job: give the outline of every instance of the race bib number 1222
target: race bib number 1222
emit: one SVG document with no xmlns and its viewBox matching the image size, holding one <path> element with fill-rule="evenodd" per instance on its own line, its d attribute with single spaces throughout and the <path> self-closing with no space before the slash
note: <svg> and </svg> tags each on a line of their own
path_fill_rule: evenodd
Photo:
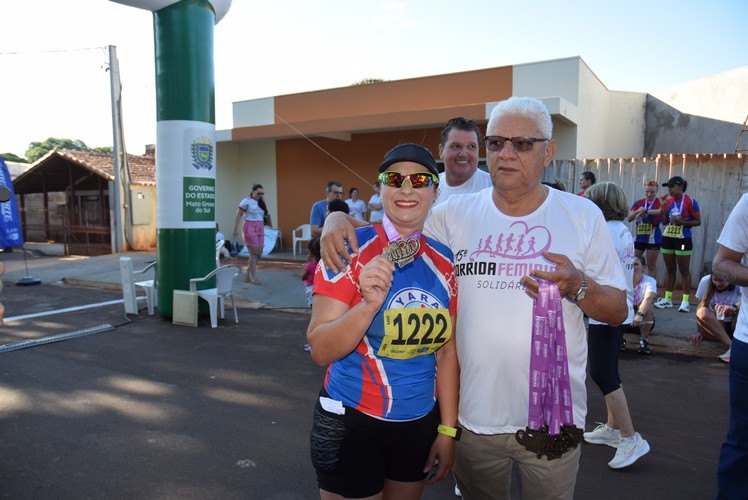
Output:
<svg viewBox="0 0 748 500">
<path fill-rule="evenodd" d="M 445 344 L 452 336 L 452 325 L 449 310 L 441 308 L 398 308 L 384 311 L 384 337 L 377 354 L 382 357 L 397 359 L 407 359 L 433 353 Z"/>
</svg>

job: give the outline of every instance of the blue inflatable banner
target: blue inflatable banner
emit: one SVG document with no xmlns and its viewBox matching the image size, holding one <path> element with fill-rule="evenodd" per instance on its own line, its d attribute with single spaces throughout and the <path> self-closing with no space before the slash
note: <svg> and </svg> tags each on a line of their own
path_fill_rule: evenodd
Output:
<svg viewBox="0 0 748 500">
<path fill-rule="evenodd" d="M 24 242 L 21 228 L 20 219 L 16 202 L 14 189 L 8 169 L 4 159 L 0 156 L 0 188 L 5 187 L 10 191 L 10 197 L 8 201 L 0 202 L 0 248 L 5 248 L 19 246 L 23 246 Z"/>
</svg>

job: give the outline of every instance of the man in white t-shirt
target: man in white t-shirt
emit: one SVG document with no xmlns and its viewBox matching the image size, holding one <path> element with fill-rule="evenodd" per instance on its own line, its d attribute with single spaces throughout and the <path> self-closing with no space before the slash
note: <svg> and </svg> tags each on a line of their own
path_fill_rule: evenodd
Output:
<svg viewBox="0 0 748 500">
<path fill-rule="evenodd" d="M 561 305 L 563 311 L 573 425 L 584 430 L 586 411 L 585 367 L 588 359 L 584 314 L 614 326 L 627 319 L 626 281 L 602 214 L 589 200 L 541 185 L 542 170 L 549 165 L 555 151 L 551 118 L 541 101 L 528 98 L 512 98 L 498 104 L 491 114 L 485 139 L 492 186 L 477 193 L 451 197 L 431 210 L 423 232 L 448 245 L 454 254 L 458 289 L 458 312 L 455 338 L 461 367 L 459 417 L 462 434 L 456 445 L 455 475 L 465 498 L 502 498 L 509 490 L 513 462 L 519 466 L 523 476 L 535 478 L 522 484 L 523 497 L 572 499 L 579 465 L 580 449 L 578 442 L 557 459 L 549 460 L 522 446 L 515 434 L 528 428 L 531 348 L 533 335 L 533 307 L 539 286 L 537 278 L 556 284 L 560 296 L 568 298 Z M 323 243 L 325 264 L 332 269 L 345 268 L 339 255 L 348 255 L 340 234 L 346 233 L 353 252 L 358 252 L 353 231 L 338 226 Z"/>
<path fill-rule="evenodd" d="M 440 136 L 439 155 L 444 163 L 445 169 L 439 176 L 438 196 L 434 206 L 446 201 L 450 196 L 457 194 L 471 194 L 491 186 L 491 179 L 488 173 L 478 169 L 479 154 L 481 139 L 481 134 L 477 125 L 471 120 L 461 117 L 457 117 L 449 120 L 443 129 Z"/>
<path fill-rule="evenodd" d="M 731 348 L 730 367 L 730 416 L 728 433 L 721 449 L 718 471 L 718 498 L 744 498 L 748 489 L 748 405 L 748 314 L 742 306 L 739 311 Z M 743 297 L 748 286 L 748 218 L 748 194 L 744 194 L 729 216 L 718 239 L 719 247 L 712 265 L 713 274 L 724 280 L 742 287 Z"/>
</svg>

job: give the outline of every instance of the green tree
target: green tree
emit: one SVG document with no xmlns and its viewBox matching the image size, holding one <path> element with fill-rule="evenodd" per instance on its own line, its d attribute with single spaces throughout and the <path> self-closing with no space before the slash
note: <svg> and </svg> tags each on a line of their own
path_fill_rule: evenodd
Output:
<svg viewBox="0 0 748 500">
<path fill-rule="evenodd" d="M 6 161 L 22 163 L 29 163 L 29 162 L 26 158 L 20 157 L 12 153 L 8 152 L 4 153 L 0 153 L 0 156 Z"/>
<path fill-rule="evenodd" d="M 112 154 L 113 150 L 112 146 L 102 146 L 100 147 L 95 147 L 91 149 L 91 151 L 99 153 L 103 153 Z"/>
<path fill-rule="evenodd" d="M 45 155 L 50 151 L 56 149 L 68 149 L 84 151 L 88 151 L 92 150 L 81 140 L 63 139 L 50 137 L 46 141 L 40 142 L 34 142 L 30 143 L 29 148 L 25 154 L 26 158 L 31 162 L 34 162 Z"/>
<path fill-rule="evenodd" d="M 352 84 L 353 86 L 360 85 L 364 85 L 374 83 L 384 82 L 387 80 L 375 78 L 365 78 Z"/>
</svg>

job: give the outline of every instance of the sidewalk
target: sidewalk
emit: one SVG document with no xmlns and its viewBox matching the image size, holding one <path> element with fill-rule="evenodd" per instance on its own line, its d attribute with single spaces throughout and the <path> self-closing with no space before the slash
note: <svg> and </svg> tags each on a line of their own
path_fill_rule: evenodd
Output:
<svg viewBox="0 0 748 500">
<path fill-rule="evenodd" d="M 119 256 L 132 256 L 134 269 L 141 269 L 157 258 L 155 252 L 129 252 L 124 254 L 89 257 L 72 256 L 68 257 L 46 256 L 27 251 L 28 274 L 47 284 L 55 283 L 113 290 L 120 290 Z M 259 309 L 286 309 L 308 311 L 302 282 L 299 278 L 307 255 L 280 252 L 261 258 L 258 268 L 258 277 L 263 285 L 254 285 L 244 282 L 241 276 L 236 278 L 235 287 L 236 293 L 241 299 L 240 307 Z M 656 326 L 650 337 L 650 345 L 654 353 L 665 352 L 708 357 L 715 357 L 724 352 L 725 348 L 720 343 L 704 341 L 699 345 L 692 345 L 688 339 L 696 331 L 695 312 L 696 300 L 691 296 L 691 313 L 678 313 L 677 308 L 656 310 Z M 0 254 L 0 260 L 7 266 L 2 281 L 9 287 L 27 275 L 22 251 Z M 627 345 L 635 352 L 638 346 L 638 336 L 627 334 Z M 223 262 L 246 265 L 246 258 L 241 257 Z M 679 304 L 681 299 L 680 291 L 674 293 L 673 304 Z"/>
</svg>

